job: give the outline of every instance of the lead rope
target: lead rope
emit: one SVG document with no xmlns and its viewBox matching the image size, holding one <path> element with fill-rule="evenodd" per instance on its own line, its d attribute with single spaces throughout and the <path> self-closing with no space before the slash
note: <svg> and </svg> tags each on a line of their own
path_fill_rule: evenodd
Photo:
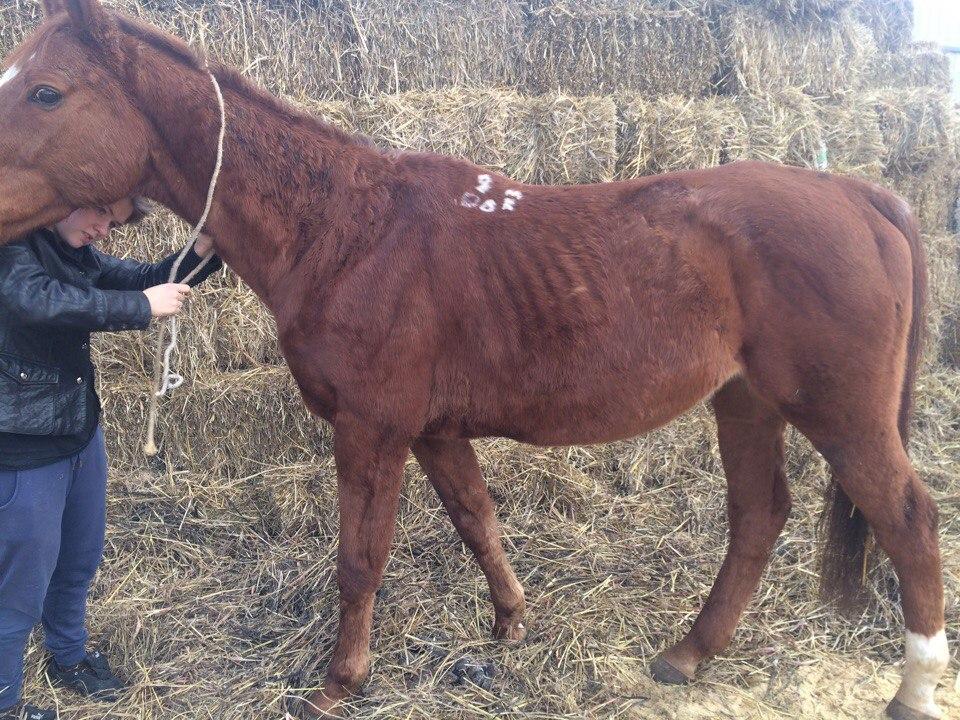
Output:
<svg viewBox="0 0 960 720">
<path fill-rule="evenodd" d="M 170 342 L 164 351 L 162 325 L 158 334 L 154 360 L 154 375 L 150 389 L 150 403 L 147 427 L 147 438 L 142 450 L 148 456 L 155 456 L 159 452 L 155 443 L 155 431 L 158 414 L 158 399 L 180 386 L 184 380 L 183 376 L 175 372 L 172 367 L 171 358 L 178 342 L 177 319 L 175 314 L 169 317 Z M 217 97 L 220 115 L 220 127 L 218 141 L 216 164 L 209 184 L 205 207 L 201 216 L 191 233 L 186 244 L 179 254 L 169 274 L 168 283 L 174 283 L 180 267 L 187 254 L 193 247 L 206 221 L 211 209 L 217 183 L 222 166 L 226 121 L 224 100 L 218 82 L 213 74 L 209 73 Z M 212 252 L 180 282 L 187 283 L 197 275 L 212 259 Z"/>
</svg>

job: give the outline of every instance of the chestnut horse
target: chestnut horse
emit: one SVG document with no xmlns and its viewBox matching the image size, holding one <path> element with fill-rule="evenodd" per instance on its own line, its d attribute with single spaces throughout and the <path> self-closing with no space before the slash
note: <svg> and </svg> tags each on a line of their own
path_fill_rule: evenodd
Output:
<svg viewBox="0 0 960 720">
<path fill-rule="evenodd" d="M 689 633 L 655 660 L 652 673 L 663 682 L 686 682 L 701 663 L 727 647 L 791 507 L 782 446 L 786 422 L 798 428 L 829 461 L 835 481 L 825 567 L 825 583 L 844 597 L 857 590 L 868 524 L 899 574 L 907 633 L 904 677 L 887 713 L 899 719 L 939 718 L 934 689 L 948 662 L 936 506 L 912 467 L 905 450 L 926 293 L 925 263 L 915 221 L 904 201 L 868 182 L 752 161 L 623 182 L 574 187 L 527 186 L 459 159 L 429 154 L 383 152 L 269 96 L 229 68 L 212 65 L 227 102 L 224 166 L 206 229 L 223 259 L 254 289 L 276 318 L 282 349 L 309 409 L 334 425 L 340 512 L 339 558 L 340 630 L 324 683 L 301 708 L 305 717 L 336 713 L 367 677 L 373 604 L 392 540 L 405 459 L 412 450 L 487 578 L 495 613 L 493 635 L 516 642 L 524 637 L 524 595 L 501 545 L 495 514 L 469 439 L 500 435 L 540 445 L 593 443 L 625 438 L 656 428 L 711 395 L 728 486 L 730 544 L 715 584 Z M 62 218 L 73 208 L 143 193 L 193 222 L 201 212 L 215 159 L 220 117 L 206 62 L 178 39 L 102 7 L 97 0 L 45 0 L 46 22 L 7 59 L 0 81 L 0 243 Z"/>
</svg>

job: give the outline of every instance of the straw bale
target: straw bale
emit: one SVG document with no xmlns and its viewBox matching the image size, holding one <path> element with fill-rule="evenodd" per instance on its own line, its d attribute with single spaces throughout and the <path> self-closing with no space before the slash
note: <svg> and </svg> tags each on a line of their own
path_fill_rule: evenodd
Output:
<svg viewBox="0 0 960 720">
<path fill-rule="evenodd" d="M 645 0 L 603 0 L 588 4 L 566 0 L 552 0 L 535 5 L 532 11 L 526 48 L 524 89 L 532 93 L 558 91 L 576 95 L 601 94 L 635 91 L 648 96 L 671 94 L 698 96 L 709 92 L 718 66 L 718 51 L 706 20 L 694 12 L 665 10 L 664 4 Z"/>
<path fill-rule="evenodd" d="M 178 346 L 172 357 L 178 372 L 190 378 L 217 372 L 249 369 L 264 364 L 281 365 L 284 361 L 278 345 L 275 322 L 271 314 L 251 289 L 228 271 L 222 276 L 212 278 L 192 292 L 185 310 L 178 318 Z M 92 342 L 95 364 L 101 371 L 109 374 L 130 373 L 132 377 L 142 378 L 145 386 L 152 374 L 157 335 L 163 332 L 164 346 L 170 340 L 166 322 L 155 321 L 147 332 L 97 333 Z"/>
<path fill-rule="evenodd" d="M 571 97 L 553 94 L 534 97 L 523 97 L 509 92 L 505 97 L 507 108 L 505 173 L 520 182 L 552 184 L 572 184 L 607 181 L 613 178 L 617 156 L 617 113 L 614 101 L 608 97 Z"/>
<path fill-rule="evenodd" d="M 893 88 L 914 87 L 930 87 L 944 93 L 949 93 L 951 81 L 949 58 L 935 43 L 914 43 L 900 51 L 892 53 L 879 53 L 874 59 L 867 71 L 866 85 L 873 87 L 889 87 Z"/>
<path fill-rule="evenodd" d="M 924 243 L 927 254 L 929 284 L 928 337 L 924 360 L 929 366 L 939 362 L 952 367 L 960 367 L 960 236 L 949 234 L 924 236 Z"/>
<path fill-rule="evenodd" d="M 355 109 L 358 128 L 381 143 L 404 150 L 428 151 L 452 154 L 505 173 L 521 182 L 544 183 L 580 183 L 611 179 L 616 158 L 616 109 L 612 99 L 597 97 L 576 98 L 559 95 L 524 97 L 512 91 L 485 90 L 481 91 L 448 90 L 436 93 L 410 93 L 358 100 Z"/>
<path fill-rule="evenodd" d="M 215 58 L 236 68 L 274 93 L 296 97 L 341 98 L 349 95 L 357 83 L 356 44 L 351 36 L 347 18 L 339 0 L 219 0 L 215 2 L 196 2 L 192 0 L 162 0 L 155 2 L 140 0 L 120 0 L 116 4 L 121 10 L 152 23 L 182 38 L 195 48 L 203 50 Z"/>
<path fill-rule="evenodd" d="M 833 15 L 853 6 L 856 4 L 856 0 L 754 0 L 755 3 L 763 7 L 773 14 L 781 16 L 787 19 L 822 17 Z"/>
<path fill-rule="evenodd" d="M 958 167 L 956 162 L 949 158 L 938 161 L 924 169 L 913 172 L 895 170 L 889 173 L 886 184 L 907 200 L 918 220 L 923 231 L 932 234 L 941 234 L 952 228 L 952 217 L 958 196 L 957 179 Z"/>
<path fill-rule="evenodd" d="M 0 4 L 0 62 L 15 47 L 19 44 L 30 31 L 39 24 L 42 13 L 40 3 L 35 0 L 7 0 Z"/>
<path fill-rule="evenodd" d="M 747 143 L 741 157 L 771 161 L 806 167 L 817 167 L 838 173 L 853 174 L 878 179 L 883 169 L 884 145 L 872 96 L 852 94 L 840 99 L 815 99 L 796 89 L 787 89 L 779 92 L 753 97 L 740 97 L 738 101 L 747 123 Z"/>
<path fill-rule="evenodd" d="M 896 52 L 911 41 L 913 27 L 913 0 L 858 0 L 854 13 L 858 21 L 869 28 L 879 48 L 887 52 Z"/>
<path fill-rule="evenodd" d="M 746 147 L 747 127 L 741 111 L 734 99 L 717 97 L 697 99 L 669 96 L 650 101 L 632 93 L 618 98 L 620 122 L 619 128 L 617 177 L 624 179 L 679 170 L 711 167 L 741 155 Z"/>
<path fill-rule="evenodd" d="M 720 41 L 724 67 L 723 83 L 727 92 L 733 94 L 762 94 L 795 87 L 814 95 L 831 95 L 855 89 L 862 84 L 866 69 L 876 53 L 876 45 L 866 28 L 854 20 L 849 11 L 825 19 L 784 22 L 756 7 L 740 6 L 719 17 Z"/>
<path fill-rule="evenodd" d="M 475 163 L 497 169 L 504 167 L 511 94 L 492 90 L 469 90 L 455 89 L 436 92 L 413 92 L 359 99 L 355 102 L 354 111 L 358 130 L 382 144 L 405 151 L 425 151 L 448 154 L 468 159 Z"/>
<path fill-rule="evenodd" d="M 875 97 L 886 148 L 885 164 L 888 173 L 918 171 L 940 162 L 949 161 L 954 155 L 953 138 L 955 120 L 952 113 L 948 96 L 934 89 L 905 87 L 901 88 L 886 88 L 876 91 Z"/>
<path fill-rule="evenodd" d="M 715 19 L 737 7 L 745 6 L 758 8 L 776 19 L 786 22 L 794 22 L 798 20 L 812 20 L 830 18 L 858 5 L 861 0 L 679 0 L 673 4 L 693 10 L 698 10 L 708 17 Z"/>
<path fill-rule="evenodd" d="M 523 3 L 519 0 L 348 0 L 348 10 L 357 42 L 359 73 L 358 94 L 396 93 L 414 90 L 433 90 L 456 86 L 468 87 L 510 85 L 516 82 L 524 25 Z"/>
<path fill-rule="evenodd" d="M 329 452 L 329 431 L 307 413 L 294 380 L 286 368 L 265 366 L 243 371 L 205 375 L 190 379 L 170 396 L 161 400 L 157 437 L 162 459 L 173 469 L 217 475 L 233 475 L 253 472 L 267 464 L 281 464 L 311 461 L 323 452 Z M 146 383 L 125 374 L 119 376 L 101 375 L 99 388 L 104 408 L 104 424 L 112 467 L 132 469 L 144 467 L 146 463 L 142 451 L 149 397 Z"/>
</svg>

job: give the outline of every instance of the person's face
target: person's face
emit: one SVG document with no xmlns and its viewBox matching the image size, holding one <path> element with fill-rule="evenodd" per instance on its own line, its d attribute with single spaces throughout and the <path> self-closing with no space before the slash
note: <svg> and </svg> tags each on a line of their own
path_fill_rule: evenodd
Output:
<svg viewBox="0 0 960 720">
<path fill-rule="evenodd" d="M 107 237 L 111 229 L 126 222 L 133 213 L 134 206 L 130 199 L 124 199 L 110 205 L 99 207 L 90 207 L 80 208 L 74 211 L 66 218 L 55 225 L 55 229 L 61 238 L 69 245 L 74 248 L 80 248 Z"/>
</svg>

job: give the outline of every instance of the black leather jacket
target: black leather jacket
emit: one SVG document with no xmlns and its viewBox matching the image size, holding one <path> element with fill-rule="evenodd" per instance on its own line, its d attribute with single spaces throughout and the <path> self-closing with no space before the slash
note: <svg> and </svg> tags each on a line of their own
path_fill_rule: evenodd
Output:
<svg viewBox="0 0 960 720">
<path fill-rule="evenodd" d="M 53 436 L 80 434 L 96 426 L 101 408 L 94 389 L 94 369 L 90 357 L 90 332 L 144 329 L 150 324 L 151 314 L 147 297 L 139 291 L 166 282 L 177 254 L 153 265 L 115 258 L 90 247 L 73 249 L 48 230 L 40 230 L 20 241 L 0 248 L 0 433 Z M 223 265 L 216 257 L 190 283 L 196 285 Z M 182 278 L 201 261 L 193 251 L 187 255 L 178 274 Z"/>
</svg>

